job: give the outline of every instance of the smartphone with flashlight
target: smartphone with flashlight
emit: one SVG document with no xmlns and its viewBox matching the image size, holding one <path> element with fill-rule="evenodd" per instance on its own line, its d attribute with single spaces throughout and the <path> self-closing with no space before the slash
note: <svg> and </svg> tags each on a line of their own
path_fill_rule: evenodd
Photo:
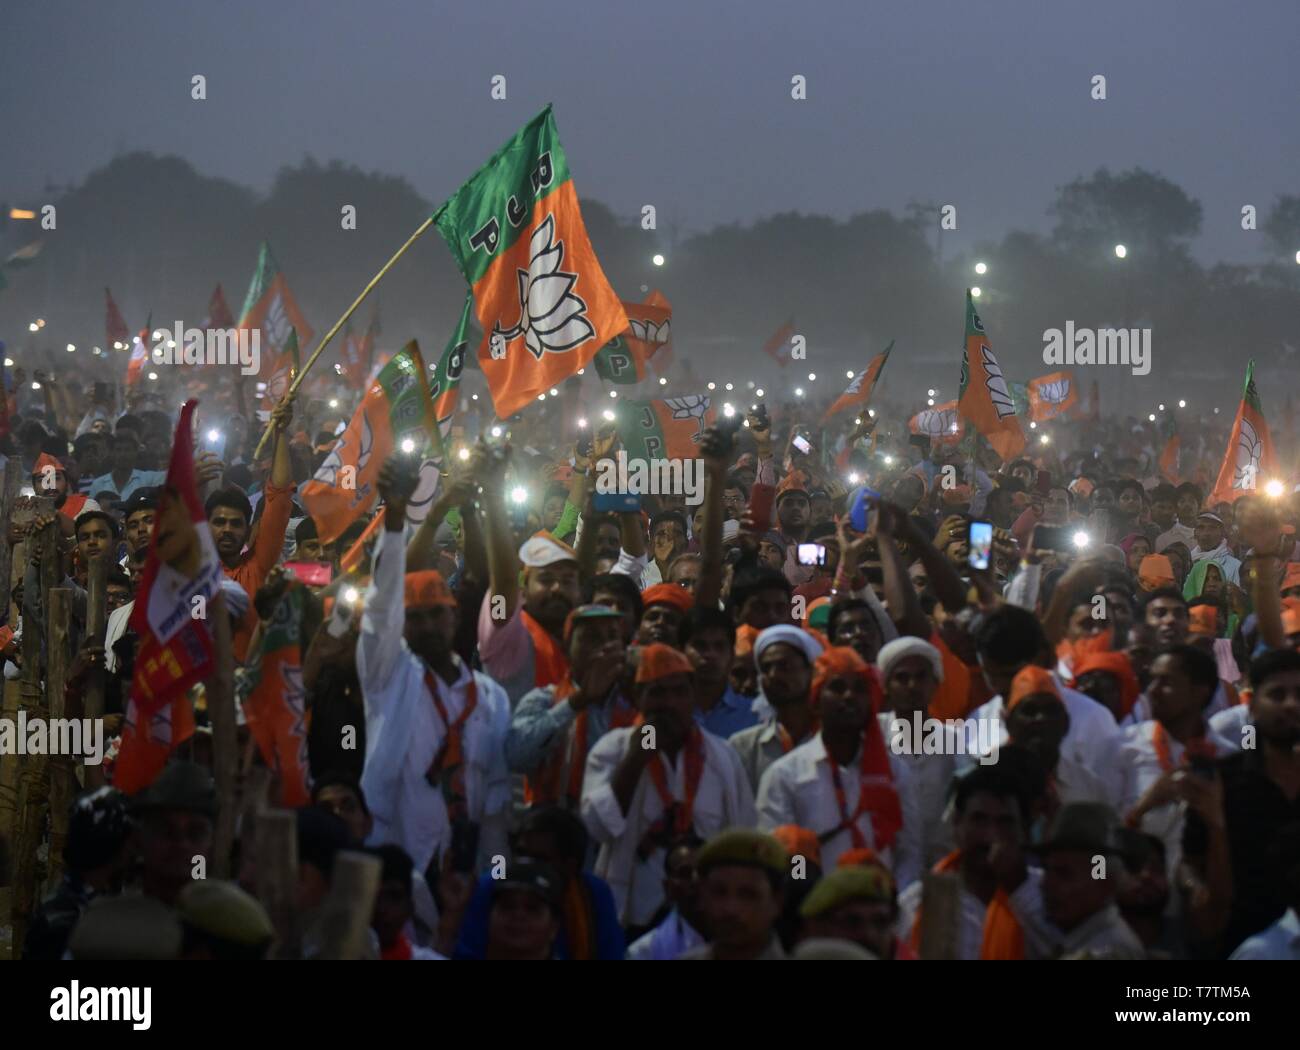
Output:
<svg viewBox="0 0 1300 1050">
<path fill-rule="evenodd" d="M 990 564 L 990 556 L 993 537 L 993 527 L 991 522 L 983 521 L 971 521 L 968 528 L 968 563 L 971 568 L 982 571 L 987 570 Z"/>
<path fill-rule="evenodd" d="M 811 444 L 806 438 L 799 434 L 794 434 L 792 441 L 792 446 L 804 455 L 809 455 L 812 450 Z"/>
<path fill-rule="evenodd" d="M 826 548 L 823 544 L 815 543 L 799 543 L 798 548 L 798 564 L 806 566 L 824 567 L 826 563 Z"/>
<path fill-rule="evenodd" d="M 332 566 L 325 562 L 294 561 L 285 563 L 285 568 L 304 584 L 313 587 L 323 587 L 328 585 L 332 578 Z"/>
<path fill-rule="evenodd" d="M 204 451 L 214 454 L 219 458 L 224 456 L 227 440 L 226 434 L 217 429 L 211 428 L 204 432 L 201 446 Z"/>
<path fill-rule="evenodd" d="M 1050 550 L 1075 554 L 1080 548 L 1087 546 L 1087 534 L 1076 528 L 1068 526 L 1040 525 L 1036 526 L 1033 535 L 1033 547 L 1039 550 Z"/>
<path fill-rule="evenodd" d="M 879 493 L 870 487 L 863 486 L 859 491 L 850 512 L 850 524 L 855 531 L 865 533 L 868 529 L 870 520 L 871 506 L 869 500 L 873 499 L 877 500 L 881 498 Z"/>
</svg>

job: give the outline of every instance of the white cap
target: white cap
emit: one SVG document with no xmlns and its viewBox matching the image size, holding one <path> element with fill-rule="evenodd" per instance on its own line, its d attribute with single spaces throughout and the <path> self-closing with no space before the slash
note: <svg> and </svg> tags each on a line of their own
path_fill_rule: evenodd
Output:
<svg viewBox="0 0 1300 1050">
<path fill-rule="evenodd" d="M 577 561 L 576 551 L 546 531 L 539 531 L 529 538 L 519 549 L 519 559 L 526 568 L 541 568 L 562 561 Z"/>
</svg>

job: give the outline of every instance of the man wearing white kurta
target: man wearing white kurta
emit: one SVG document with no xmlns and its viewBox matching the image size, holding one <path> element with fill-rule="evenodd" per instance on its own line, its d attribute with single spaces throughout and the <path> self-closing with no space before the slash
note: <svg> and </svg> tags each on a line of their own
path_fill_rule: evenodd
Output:
<svg viewBox="0 0 1300 1050">
<path fill-rule="evenodd" d="M 636 684 L 637 704 L 645 724 L 609 730 L 589 751 L 583 786 L 580 814 L 600 848 L 594 871 L 610 885 L 624 926 L 647 926 L 664 900 L 663 881 L 665 851 L 674 842 L 691 834 L 705 840 L 730 826 L 754 827 L 756 820 L 752 793 L 737 754 L 726 742 L 700 728 L 694 720 L 693 667 L 684 654 L 658 643 L 640 648 Z"/>
<path fill-rule="evenodd" d="M 455 601 L 441 576 L 432 570 L 407 574 L 403 531 L 406 499 L 399 497 L 389 464 L 380 475 L 380 491 L 387 503 L 385 527 L 376 549 L 373 581 L 367 592 L 356 656 L 366 715 L 366 758 L 361 781 L 375 822 L 369 844 L 395 843 L 408 852 L 421 872 L 451 845 L 453 817 L 461 817 L 479 826 L 478 867 L 506 849 L 505 823 L 510 781 L 504 759 L 504 740 L 509 728 L 509 704 L 504 690 L 490 677 L 470 670 L 451 648 L 456 625 Z"/>
</svg>

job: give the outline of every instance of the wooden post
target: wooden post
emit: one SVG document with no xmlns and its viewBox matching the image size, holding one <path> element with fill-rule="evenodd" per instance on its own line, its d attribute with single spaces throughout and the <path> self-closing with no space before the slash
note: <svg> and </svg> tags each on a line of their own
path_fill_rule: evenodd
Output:
<svg viewBox="0 0 1300 1050">
<path fill-rule="evenodd" d="M 14 846 L 15 861 L 11 905 L 12 952 L 20 955 L 30 915 L 37 902 L 36 854 L 44 834 L 44 820 L 48 804 L 50 787 L 48 754 L 26 755 L 19 771 Z M 41 555 L 40 576 L 45 624 L 24 624 L 24 658 L 22 704 L 29 728 L 34 722 L 45 721 L 47 731 L 49 711 L 43 690 L 42 643 L 48 639 L 55 588 L 51 585 L 60 571 L 57 543 L 59 525 L 56 520 L 43 528 L 38 539 Z"/>
<path fill-rule="evenodd" d="M 107 603 L 106 588 L 109 558 L 102 555 L 90 559 L 88 566 L 87 619 L 86 644 L 104 645 L 106 635 Z M 102 721 L 104 715 L 106 666 L 102 663 L 91 669 L 87 678 L 83 695 L 82 713 L 85 718 Z M 102 786 L 105 782 L 102 764 L 94 766 L 86 765 L 82 767 L 87 788 Z"/>
<path fill-rule="evenodd" d="M 6 461 L 3 479 L 3 486 L 0 490 L 0 521 L 7 529 L 7 524 L 13 517 L 15 504 L 21 484 L 22 466 L 19 456 L 12 456 Z M 12 591 L 13 550 L 5 538 L 0 543 L 0 615 L 5 623 L 12 624 L 16 622 L 16 618 L 9 617 Z"/>
<path fill-rule="evenodd" d="M 922 895 L 920 945 L 920 959 L 958 959 L 958 937 L 961 919 L 961 877 L 955 873 L 931 873 L 922 876 Z"/>
<path fill-rule="evenodd" d="M 272 957 L 278 959 L 296 959 L 301 957 L 301 936 L 296 909 L 298 866 L 296 819 L 294 811 L 279 809 L 264 809 L 255 816 L 255 832 L 252 836 L 256 865 L 257 897 L 266 909 L 276 930 L 276 942 L 272 950 Z"/>
<path fill-rule="evenodd" d="M 71 802 L 75 794 L 74 755 L 62 752 L 54 754 L 54 733 L 49 736 L 49 793 L 50 831 L 46 885 L 48 892 L 53 892 L 61 881 Z M 56 588 L 49 595 L 49 671 L 47 681 L 47 707 L 51 722 L 67 717 L 64 702 L 64 695 L 70 658 L 69 637 L 72 592 L 65 588 Z M 82 739 L 83 754 L 91 742 Z M 83 720 L 80 725 L 90 724 Z"/>
<path fill-rule="evenodd" d="M 219 592 L 207 607 L 214 638 L 214 671 L 205 684 L 206 701 L 213 739 L 213 770 L 218 799 L 218 808 L 214 840 L 213 873 L 216 878 L 229 878 L 236 814 L 235 782 L 238 757 L 233 682 L 233 660 L 229 617 L 223 598 Z"/>
<path fill-rule="evenodd" d="M 335 858 L 331 880 L 331 889 L 322 906 L 318 929 L 320 937 L 320 959 L 351 960 L 362 958 L 366 947 L 382 870 L 382 865 L 377 857 L 353 851 L 340 851 Z"/>
</svg>

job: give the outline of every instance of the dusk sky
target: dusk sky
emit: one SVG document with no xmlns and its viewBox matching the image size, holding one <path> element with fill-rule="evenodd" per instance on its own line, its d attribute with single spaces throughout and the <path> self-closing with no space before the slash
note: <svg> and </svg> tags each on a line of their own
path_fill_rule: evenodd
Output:
<svg viewBox="0 0 1300 1050">
<path fill-rule="evenodd" d="M 841 217 L 880 206 L 899 211 L 912 199 L 959 205 L 959 231 L 944 246 L 957 250 L 1012 228 L 1047 230 L 1045 209 L 1059 185 L 1100 166 L 1152 168 L 1184 187 L 1205 209 L 1197 253 L 1202 260 L 1263 261 L 1262 234 L 1240 231 L 1240 207 L 1253 202 L 1263 214 L 1278 193 L 1293 191 L 1300 166 L 1299 75 L 1294 50 L 1300 35 L 1300 4 L 1099 1 L 1070 7 L 1033 0 L 892 5 L 851 2 L 537 2 L 430 3 L 425 0 L 374 0 L 364 3 L 232 0 L 210 3 L 8 0 L 0 34 L 2 187 L 12 196 L 78 180 L 122 151 L 142 149 L 179 154 L 201 171 L 267 190 L 277 169 L 308 154 L 407 177 L 431 201 L 441 201 L 526 119 L 551 100 L 580 194 L 605 201 L 631 221 L 646 202 L 657 205 L 661 225 L 689 232 L 796 209 Z M 207 76 L 207 101 L 190 99 L 190 76 Z M 794 74 L 808 77 L 808 101 L 789 97 Z M 1090 77 L 1107 76 L 1108 100 L 1090 98 Z M 507 101 L 488 96 L 494 74 L 507 76 Z"/>
</svg>

